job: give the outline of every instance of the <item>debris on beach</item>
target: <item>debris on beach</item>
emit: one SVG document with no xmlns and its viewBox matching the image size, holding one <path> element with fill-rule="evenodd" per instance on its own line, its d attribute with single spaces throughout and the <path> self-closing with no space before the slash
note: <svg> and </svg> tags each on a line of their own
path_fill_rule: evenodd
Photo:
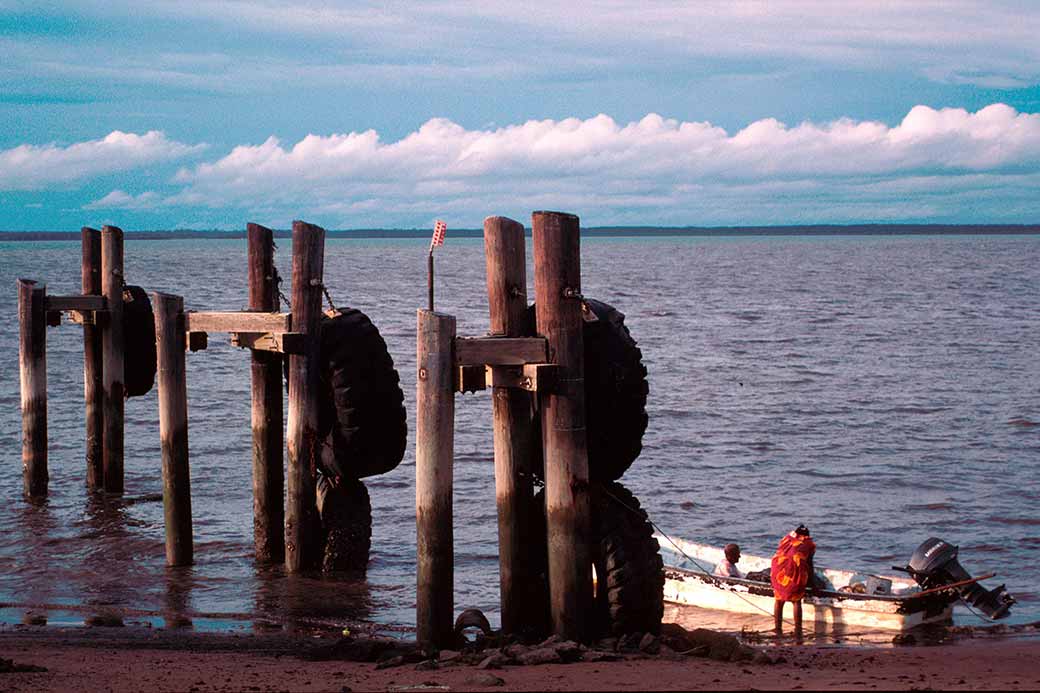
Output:
<svg viewBox="0 0 1040 693">
<path fill-rule="evenodd" d="M 12 659 L 0 658 L 0 674 L 13 673 L 34 673 L 47 672 L 47 668 L 34 665 L 16 663 Z"/>
<path fill-rule="evenodd" d="M 344 637 L 331 644 L 311 648 L 301 655 L 305 659 L 316 661 L 336 660 L 374 663 L 378 669 L 414 665 L 417 670 L 433 670 L 448 666 L 471 666 L 484 671 L 514 666 L 531 666 L 580 662 L 601 662 L 654 658 L 680 660 L 690 657 L 702 657 L 725 662 L 763 664 L 773 664 L 774 660 L 766 653 L 743 643 L 735 636 L 706 629 L 687 630 L 676 624 L 664 624 L 660 636 L 649 633 L 631 633 L 619 638 L 605 638 L 588 646 L 554 635 L 540 642 L 525 644 L 507 636 L 480 633 L 474 641 L 460 640 L 459 649 L 424 649 L 418 643 L 381 636 Z"/>
</svg>

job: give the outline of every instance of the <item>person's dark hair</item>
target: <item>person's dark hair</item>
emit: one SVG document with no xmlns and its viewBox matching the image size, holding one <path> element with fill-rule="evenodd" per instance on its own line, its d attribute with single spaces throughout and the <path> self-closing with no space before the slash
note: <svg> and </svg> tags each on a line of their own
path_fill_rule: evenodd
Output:
<svg viewBox="0 0 1040 693">
<path fill-rule="evenodd" d="M 803 536 L 810 536 L 810 532 L 808 528 L 804 524 L 800 524 L 795 530 L 795 534 Z"/>
</svg>

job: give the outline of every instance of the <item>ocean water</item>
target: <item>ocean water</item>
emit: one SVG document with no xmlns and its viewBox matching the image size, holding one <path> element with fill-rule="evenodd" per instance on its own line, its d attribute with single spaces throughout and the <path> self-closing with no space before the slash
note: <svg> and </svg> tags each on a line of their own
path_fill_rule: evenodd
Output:
<svg viewBox="0 0 1040 693">
<path fill-rule="evenodd" d="M 747 554 L 770 554 L 782 534 L 801 521 L 814 531 L 818 565 L 883 571 L 906 562 L 917 544 L 932 535 L 960 545 L 962 563 L 974 574 L 994 571 L 1018 599 L 1011 623 L 1040 619 L 1040 354 L 1040 236 L 787 236 L 783 237 L 585 238 L 582 245 L 583 293 L 619 307 L 641 348 L 650 375 L 649 423 L 642 454 L 622 481 L 638 496 L 662 532 L 686 539 L 721 544 L 737 540 Z M 251 457 L 248 354 L 212 334 L 209 350 L 188 355 L 189 431 L 196 565 L 172 570 L 164 565 L 159 436 L 155 393 L 126 403 L 126 494 L 120 499 L 85 493 L 81 333 L 73 323 L 47 330 L 51 496 L 38 506 L 22 499 L 15 278 L 46 280 L 50 294 L 79 293 L 79 244 L 64 242 L 0 242 L 0 314 L 8 321 L 0 339 L 0 622 L 94 623 L 108 620 L 203 629 L 244 629 L 315 624 L 376 623 L 380 629 L 408 631 L 415 614 L 414 438 L 399 469 L 368 481 L 374 516 L 372 561 L 365 581 L 286 576 L 279 567 L 258 568 L 252 560 Z M 381 330 L 401 374 L 411 434 L 414 430 L 415 312 L 425 301 L 425 240 L 335 239 L 326 244 L 326 281 L 336 302 L 365 310 Z M 497 624 L 498 586 L 490 395 L 486 392 L 457 397 L 455 471 L 456 609 L 479 607 Z M 128 240 L 125 271 L 130 283 L 184 296 L 189 310 L 239 310 L 246 305 L 246 241 Z M 483 335 L 488 327 L 483 251 L 480 239 L 450 239 L 437 255 L 437 309 L 457 315 L 460 335 Z M 276 259 L 283 275 L 290 275 L 289 240 L 283 240 Z M 720 625 L 709 611 L 693 619 L 707 626 Z M 977 623 L 971 613 L 957 612 L 959 623 Z"/>
</svg>

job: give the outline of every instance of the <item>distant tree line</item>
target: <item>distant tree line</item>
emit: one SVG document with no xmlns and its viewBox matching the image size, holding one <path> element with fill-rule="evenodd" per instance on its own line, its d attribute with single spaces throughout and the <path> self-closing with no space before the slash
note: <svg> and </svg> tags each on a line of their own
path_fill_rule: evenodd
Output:
<svg viewBox="0 0 1040 693">
<path fill-rule="evenodd" d="M 658 237 L 703 236 L 808 236 L 833 235 L 973 235 L 1040 234 L 1040 224 L 1002 224 L 972 225 L 937 224 L 870 224 L 838 225 L 821 225 L 678 227 L 630 226 L 582 228 L 582 235 L 593 237 L 653 236 Z M 201 239 L 246 239 L 246 230 L 206 230 L 177 229 L 148 231 L 125 231 L 125 238 L 139 240 Z M 428 238 L 432 230 L 426 229 L 353 229 L 327 231 L 327 237 L 367 239 L 378 238 Z M 80 239 L 79 231 L 0 231 L 0 241 L 71 241 Z M 454 237 L 482 237 L 483 229 L 450 229 L 449 234 Z M 291 238 L 291 229 L 274 230 L 276 238 Z"/>
</svg>

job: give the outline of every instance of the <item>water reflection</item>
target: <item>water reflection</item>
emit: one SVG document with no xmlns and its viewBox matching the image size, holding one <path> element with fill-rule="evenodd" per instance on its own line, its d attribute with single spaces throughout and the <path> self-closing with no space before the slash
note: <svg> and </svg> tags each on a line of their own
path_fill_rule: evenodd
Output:
<svg viewBox="0 0 1040 693">
<path fill-rule="evenodd" d="M 192 629 L 193 621 L 189 616 L 194 575 L 191 566 L 166 567 L 163 617 L 166 628 L 174 629 Z"/>
<path fill-rule="evenodd" d="M 286 575 L 283 566 L 266 566 L 258 569 L 254 598 L 255 630 L 268 630 L 273 623 L 281 624 L 288 630 L 322 629 L 373 620 L 374 611 L 370 585 L 366 579 L 353 575 L 322 576 L 316 575 Z"/>
</svg>

